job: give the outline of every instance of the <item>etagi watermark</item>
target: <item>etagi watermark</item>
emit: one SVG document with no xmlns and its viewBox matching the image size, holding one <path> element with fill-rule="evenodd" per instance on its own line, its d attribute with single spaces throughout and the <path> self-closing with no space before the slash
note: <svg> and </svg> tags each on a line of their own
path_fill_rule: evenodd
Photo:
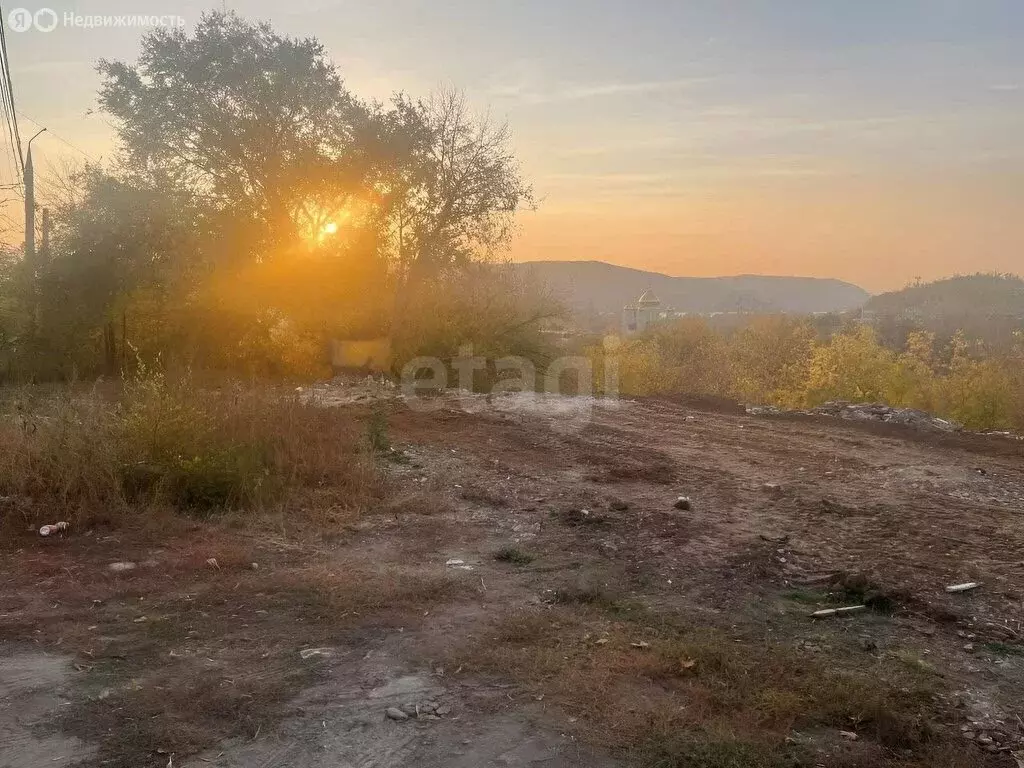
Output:
<svg viewBox="0 0 1024 768">
<path fill-rule="evenodd" d="M 128 28 L 153 27 L 184 27 L 186 23 L 184 18 L 176 15 L 84 15 L 67 12 L 60 15 L 51 8 L 41 8 L 34 11 L 24 8 L 15 8 L 9 12 L 7 19 L 9 28 L 16 32 L 26 32 L 30 31 L 51 32 L 59 26 L 82 29 L 123 27 Z"/>
<path fill-rule="evenodd" d="M 417 357 L 407 362 L 401 373 L 400 387 L 407 404 L 415 410 L 432 410 L 450 407 L 451 399 L 437 396 L 455 384 L 461 408 L 466 411 L 496 410 L 533 412 L 551 418 L 555 430 L 566 432 L 578 432 L 592 421 L 595 409 L 619 407 L 619 338 L 610 336 L 603 342 L 604 352 L 596 378 L 593 360 L 584 356 L 564 356 L 552 360 L 540 376 L 532 360 L 518 356 L 490 359 L 474 354 L 471 345 L 461 346 L 458 357 L 447 363 L 435 357 Z M 494 380 L 487 397 L 473 392 L 477 374 L 486 374 Z M 599 397 L 594 396 L 595 377 L 601 384 Z"/>
</svg>

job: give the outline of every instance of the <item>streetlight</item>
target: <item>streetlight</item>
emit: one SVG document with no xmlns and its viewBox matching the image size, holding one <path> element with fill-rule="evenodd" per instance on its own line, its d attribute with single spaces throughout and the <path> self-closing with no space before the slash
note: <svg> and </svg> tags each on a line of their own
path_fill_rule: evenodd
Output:
<svg viewBox="0 0 1024 768">
<path fill-rule="evenodd" d="M 31 143 L 48 129 L 44 127 L 29 139 L 27 146 L 27 154 L 24 169 L 25 209 L 25 258 L 28 265 L 33 265 L 35 258 L 35 212 L 34 189 L 34 177 L 31 150 Z"/>
</svg>

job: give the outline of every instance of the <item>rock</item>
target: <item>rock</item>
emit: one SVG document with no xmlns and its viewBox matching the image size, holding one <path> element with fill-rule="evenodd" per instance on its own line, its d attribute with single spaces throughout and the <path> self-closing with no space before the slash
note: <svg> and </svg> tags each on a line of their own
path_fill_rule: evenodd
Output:
<svg viewBox="0 0 1024 768">
<path fill-rule="evenodd" d="M 969 653 L 973 653 L 975 651 L 975 647 L 973 643 L 968 643 L 963 646 L 964 650 Z"/>
<path fill-rule="evenodd" d="M 407 721 L 410 716 L 400 709 L 393 707 L 386 709 L 386 714 L 387 718 L 397 721 Z"/>
<path fill-rule="evenodd" d="M 977 743 L 981 745 L 986 746 L 990 745 L 994 743 L 994 739 L 987 734 L 982 733 L 978 735 L 975 739 Z"/>
<path fill-rule="evenodd" d="M 108 567 L 109 570 L 115 572 L 125 572 L 133 570 L 137 567 L 136 563 L 127 561 L 122 562 L 117 562 L 111 563 Z"/>
<path fill-rule="evenodd" d="M 967 740 L 973 741 L 976 736 L 975 732 L 968 730 L 962 732 L 962 737 Z"/>
<path fill-rule="evenodd" d="M 692 504 L 690 498 L 684 496 L 680 496 L 674 504 L 674 508 L 685 511 L 688 511 L 692 509 Z"/>
<path fill-rule="evenodd" d="M 419 711 L 416 704 L 412 703 L 406 703 L 402 705 L 401 710 L 407 715 L 411 717 L 416 717 Z"/>
<path fill-rule="evenodd" d="M 629 508 L 629 504 L 624 501 L 618 499 L 614 499 L 609 502 L 609 508 L 614 511 L 627 511 Z"/>
<path fill-rule="evenodd" d="M 840 736 L 845 739 L 850 741 L 854 741 L 858 740 L 859 736 L 855 732 L 847 731 L 840 731 Z"/>
<path fill-rule="evenodd" d="M 439 716 L 445 716 L 451 713 L 452 711 L 451 707 L 445 705 L 441 705 L 436 708 L 435 712 Z"/>
<path fill-rule="evenodd" d="M 878 650 L 878 644 L 873 638 L 867 637 L 860 637 L 860 646 L 863 651 L 868 652 L 874 652 Z"/>
<path fill-rule="evenodd" d="M 319 648 L 311 648 L 300 650 L 300 658 L 304 660 L 315 657 L 332 657 L 334 652 L 332 648 L 326 647 Z"/>
</svg>

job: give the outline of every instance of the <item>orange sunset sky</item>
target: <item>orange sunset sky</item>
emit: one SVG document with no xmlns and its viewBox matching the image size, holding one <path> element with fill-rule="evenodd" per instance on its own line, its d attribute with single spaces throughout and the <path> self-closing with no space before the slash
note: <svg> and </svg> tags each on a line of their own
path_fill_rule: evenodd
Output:
<svg viewBox="0 0 1024 768">
<path fill-rule="evenodd" d="M 471 104 L 510 122 L 517 153 L 541 201 L 537 211 L 523 214 L 512 254 L 515 259 L 596 259 L 678 275 L 781 274 L 839 277 L 876 292 L 961 271 L 1024 271 L 1024 5 L 1016 0 L 736 0 L 647 0 L 631 3 L 585 0 L 501 2 L 478 0 L 347 2 L 340 0 L 248 1 L 223 4 L 248 17 L 267 20 L 284 33 L 319 37 L 357 96 L 386 99 L 397 89 L 421 96 L 443 84 L 464 88 Z M 135 59 L 140 30 L 61 28 L 7 35 L 23 136 L 46 124 L 51 130 L 33 144 L 42 173 L 69 158 L 108 158 L 113 150 L 113 127 L 95 110 L 96 58 Z M 175 13 L 193 24 L 210 4 L 161 0 L 63 1 L 45 5 L 78 14 Z M 0 163 L 2 183 L 9 183 L 13 168 Z"/>
</svg>

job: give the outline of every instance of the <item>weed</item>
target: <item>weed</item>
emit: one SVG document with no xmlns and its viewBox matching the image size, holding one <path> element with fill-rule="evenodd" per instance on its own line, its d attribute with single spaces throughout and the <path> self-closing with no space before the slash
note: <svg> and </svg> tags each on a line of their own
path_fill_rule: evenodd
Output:
<svg viewBox="0 0 1024 768">
<path fill-rule="evenodd" d="M 366 426 L 366 438 L 371 452 L 379 454 L 388 453 L 391 449 L 391 444 L 388 432 L 388 427 L 387 414 L 380 408 L 378 407 L 373 409 Z"/>
<path fill-rule="evenodd" d="M 495 560 L 521 566 L 528 565 L 534 561 L 534 556 L 517 547 L 511 545 L 500 548 L 494 555 Z"/>
<path fill-rule="evenodd" d="M 1001 657 L 1020 656 L 1024 657 L 1024 647 L 1017 645 L 1013 645 L 1001 642 L 987 642 L 983 647 L 989 652 Z"/>
</svg>

